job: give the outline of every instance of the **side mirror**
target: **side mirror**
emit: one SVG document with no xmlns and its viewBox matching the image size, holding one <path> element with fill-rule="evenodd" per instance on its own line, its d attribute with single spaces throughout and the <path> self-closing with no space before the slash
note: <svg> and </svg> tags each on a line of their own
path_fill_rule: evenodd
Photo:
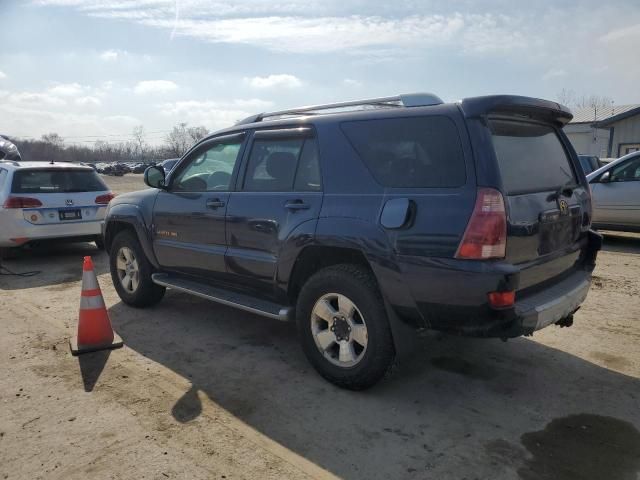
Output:
<svg viewBox="0 0 640 480">
<path fill-rule="evenodd" d="M 165 173 L 163 167 L 154 166 L 150 166 L 145 170 L 144 175 L 144 183 L 150 187 L 162 189 L 166 188 L 165 181 Z"/>
<path fill-rule="evenodd" d="M 609 171 L 607 171 L 601 175 L 599 179 L 599 182 L 602 183 L 609 183 L 611 180 L 611 172 Z"/>
</svg>

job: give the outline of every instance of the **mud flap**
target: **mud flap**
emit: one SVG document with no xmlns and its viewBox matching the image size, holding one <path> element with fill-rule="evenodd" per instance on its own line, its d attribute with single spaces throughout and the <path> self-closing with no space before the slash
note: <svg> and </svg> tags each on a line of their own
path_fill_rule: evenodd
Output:
<svg viewBox="0 0 640 480">
<path fill-rule="evenodd" d="M 419 335 L 416 328 L 404 322 L 400 319 L 386 299 L 384 299 L 385 308 L 390 326 L 393 339 L 396 356 L 394 361 L 399 364 L 411 357 L 417 348 Z"/>
</svg>

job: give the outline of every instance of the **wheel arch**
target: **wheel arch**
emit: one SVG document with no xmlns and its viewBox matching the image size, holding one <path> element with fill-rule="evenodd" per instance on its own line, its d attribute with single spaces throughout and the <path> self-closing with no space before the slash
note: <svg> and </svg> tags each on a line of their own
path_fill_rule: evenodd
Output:
<svg viewBox="0 0 640 480">
<path fill-rule="evenodd" d="M 130 231 L 136 236 L 147 258 L 154 268 L 158 268 L 159 266 L 152 247 L 151 234 L 151 230 L 144 220 L 142 213 L 138 206 L 129 204 L 120 204 L 111 208 L 105 221 L 104 239 L 106 252 L 109 252 L 114 238 L 118 234 L 123 231 Z"/>
</svg>

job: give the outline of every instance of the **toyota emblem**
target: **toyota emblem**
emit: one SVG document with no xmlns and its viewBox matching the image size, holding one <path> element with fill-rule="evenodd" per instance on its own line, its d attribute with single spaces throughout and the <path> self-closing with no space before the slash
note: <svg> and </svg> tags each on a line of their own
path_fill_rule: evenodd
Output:
<svg viewBox="0 0 640 480">
<path fill-rule="evenodd" d="M 68 206 L 72 206 L 73 204 L 73 200 L 71 199 L 66 199 L 65 204 Z"/>
<path fill-rule="evenodd" d="M 569 208 L 567 203 L 565 200 L 561 200 L 557 203 L 559 204 L 560 213 L 563 215 L 567 215 L 569 211 Z"/>
</svg>

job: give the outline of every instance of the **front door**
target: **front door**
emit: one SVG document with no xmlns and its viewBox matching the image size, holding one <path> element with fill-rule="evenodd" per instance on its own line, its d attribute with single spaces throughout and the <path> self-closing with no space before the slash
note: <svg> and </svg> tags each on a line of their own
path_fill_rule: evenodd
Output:
<svg viewBox="0 0 640 480">
<path fill-rule="evenodd" d="M 314 232 L 322 201 L 322 192 L 317 143 L 310 129 L 259 131 L 255 133 L 239 187 L 230 195 L 227 213 L 227 269 L 233 282 L 244 287 L 257 288 L 269 295 L 274 284 L 278 261 L 282 246 L 293 231 L 298 227 Z"/>
<path fill-rule="evenodd" d="M 236 176 L 243 143 L 244 135 L 233 135 L 214 139 L 201 145 L 195 149 L 177 166 L 170 179 L 168 189 L 159 193 L 154 208 L 153 222 L 154 248 L 159 264 L 166 270 L 205 277 L 218 277 L 225 273 L 225 263 L 224 256 L 226 249 L 225 217 L 231 189 Z"/>
<path fill-rule="evenodd" d="M 609 181 L 605 183 L 599 182 L 591 184 L 594 205 L 593 220 L 595 224 L 607 224 L 621 226 L 640 227 L 640 155 L 621 163 L 611 168 Z"/>
</svg>

